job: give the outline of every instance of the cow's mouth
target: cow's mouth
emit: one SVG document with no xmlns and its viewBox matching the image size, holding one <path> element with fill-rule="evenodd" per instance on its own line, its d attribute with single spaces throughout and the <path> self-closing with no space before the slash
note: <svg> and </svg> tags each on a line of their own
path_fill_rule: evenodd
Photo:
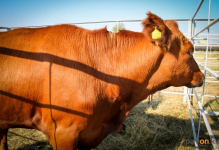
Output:
<svg viewBox="0 0 219 150">
<path fill-rule="evenodd" d="M 201 87 L 203 85 L 203 81 L 200 82 L 196 84 L 195 84 L 192 83 L 186 86 L 189 88 Z"/>
</svg>

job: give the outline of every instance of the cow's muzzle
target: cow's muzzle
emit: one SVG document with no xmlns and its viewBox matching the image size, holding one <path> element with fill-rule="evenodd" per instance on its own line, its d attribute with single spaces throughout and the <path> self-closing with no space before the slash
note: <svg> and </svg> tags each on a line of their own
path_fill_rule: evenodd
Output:
<svg viewBox="0 0 219 150">
<path fill-rule="evenodd" d="M 191 84 L 190 88 L 199 87 L 201 87 L 203 84 L 203 80 L 201 83 L 197 84 Z"/>
<path fill-rule="evenodd" d="M 196 72 L 198 73 L 194 73 L 193 79 L 191 83 L 188 87 L 192 88 L 197 87 L 201 87 L 203 84 L 204 78 L 205 78 L 203 73 L 201 72 Z"/>
</svg>

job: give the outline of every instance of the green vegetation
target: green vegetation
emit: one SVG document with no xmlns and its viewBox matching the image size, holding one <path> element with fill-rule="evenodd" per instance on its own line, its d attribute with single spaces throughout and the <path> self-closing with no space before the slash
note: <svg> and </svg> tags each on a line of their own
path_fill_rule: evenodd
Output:
<svg viewBox="0 0 219 150">
<path fill-rule="evenodd" d="M 117 23 L 119 24 L 115 24 L 115 25 L 112 29 L 113 32 L 118 32 L 120 30 L 125 30 L 125 27 L 123 23 Z"/>
</svg>

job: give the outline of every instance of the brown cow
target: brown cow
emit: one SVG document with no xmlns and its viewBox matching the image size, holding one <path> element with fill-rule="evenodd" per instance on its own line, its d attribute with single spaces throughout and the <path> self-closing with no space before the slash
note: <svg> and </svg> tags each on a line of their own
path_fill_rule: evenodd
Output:
<svg viewBox="0 0 219 150">
<path fill-rule="evenodd" d="M 142 33 L 123 30 L 115 34 L 108 32 L 105 28 L 98 30 L 87 30 L 71 25 L 59 25 L 42 28 L 28 29 L 25 28 L 12 30 L 4 33 L 0 33 L 0 102 L 1 106 L 0 113 L 0 131 L 1 149 L 7 149 L 7 132 L 8 128 L 18 127 L 33 128 L 42 131 L 47 137 L 54 149 L 88 149 L 96 147 L 102 140 L 110 134 L 120 129 L 127 116 L 134 106 L 146 98 L 147 96 L 170 86 L 183 86 L 192 87 L 201 86 L 203 81 L 204 76 L 200 71 L 192 55 L 193 51 L 193 46 L 183 35 L 179 30 L 176 22 L 172 20 L 168 20 L 164 21 L 157 16 L 149 12 L 146 19 L 142 21 L 143 29 Z M 157 39 L 152 39 L 152 33 L 156 26 L 161 33 L 161 38 Z"/>
</svg>

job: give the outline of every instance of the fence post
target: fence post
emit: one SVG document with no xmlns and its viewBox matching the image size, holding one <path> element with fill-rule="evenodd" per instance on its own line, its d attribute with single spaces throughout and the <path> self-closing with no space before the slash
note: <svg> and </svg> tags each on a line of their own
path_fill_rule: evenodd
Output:
<svg viewBox="0 0 219 150">
<path fill-rule="evenodd" d="M 192 29 L 194 25 L 193 24 L 193 20 L 189 20 L 188 23 L 188 38 L 192 43 L 192 35 L 193 37 Z M 185 105 L 187 101 L 188 89 L 187 87 L 184 87 L 184 94 L 183 98 L 183 102 Z"/>
<path fill-rule="evenodd" d="M 183 102 L 185 105 L 187 101 L 188 89 L 187 87 L 184 87 L 184 94 L 183 98 Z"/>
</svg>

